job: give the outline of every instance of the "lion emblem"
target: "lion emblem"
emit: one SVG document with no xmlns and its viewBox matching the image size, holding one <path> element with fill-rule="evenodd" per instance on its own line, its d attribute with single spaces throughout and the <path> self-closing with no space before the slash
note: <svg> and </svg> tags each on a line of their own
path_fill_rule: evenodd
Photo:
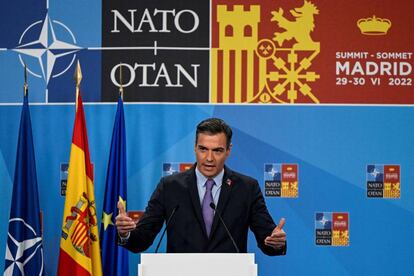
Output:
<svg viewBox="0 0 414 276">
<path fill-rule="evenodd" d="M 278 8 L 280 10 L 271 12 L 273 16 L 271 20 L 277 22 L 279 27 L 286 30 L 285 32 L 275 32 L 273 40 L 277 42 L 280 47 L 285 40 L 290 40 L 293 38 L 298 42 L 294 44 L 293 48 L 297 50 L 307 50 L 316 49 L 319 47 L 319 43 L 313 41 L 310 34 L 314 29 L 314 15 L 318 15 L 319 11 L 317 7 L 312 3 L 305 0 L 303 6 L 301 7 L 290 10 L 291 15 L 296 18 L 293 22 L 286 19 L 283 15 L 284 12 L 282 8 Z"/>
</svg>

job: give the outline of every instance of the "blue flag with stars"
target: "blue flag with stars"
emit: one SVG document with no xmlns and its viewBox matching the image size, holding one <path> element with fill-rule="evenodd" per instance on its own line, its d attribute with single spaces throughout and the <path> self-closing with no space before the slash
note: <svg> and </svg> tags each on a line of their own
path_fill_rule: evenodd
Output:
<svg viewBox="0 0 414 276">
<path fill-rule="evenodd" d="M 27 93 L 24 97 L 21 115 L 20 125 L 17 148 L 16 163 L 14 179 L 7 241 L 6 246 L 4 275 L 44 275 L 43 252 L 40 213 L 34 150 L 31 123 Z"/>
<path fill-rule="evenodd" d="M 104 275 L 128 275 L 128 254 L 127 250 L 117 244 L 117 231 L 115 225 L 115 218 L 118 213 L 117 204 L 118 200 L 125 204 L 127 193 L 127 180 L 126 157 L 126 141 L 123 102 L 121 97 L 119 97 L 117 109 L 112 136 L 110 155 L 108 165 L 105 191 L 103 208 L 102 225 L 100 231 L 100 235 L 103 271 Z"/>
</svg>

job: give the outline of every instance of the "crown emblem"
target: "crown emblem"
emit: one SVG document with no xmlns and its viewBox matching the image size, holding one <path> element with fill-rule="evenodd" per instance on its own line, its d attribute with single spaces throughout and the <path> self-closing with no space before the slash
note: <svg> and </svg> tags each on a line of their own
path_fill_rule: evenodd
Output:
<svg viewBox="0 0 414 276">
<path fill-rule="evenodd" d="M 373 17 L 369 18 L 364 18 L 360 19 L 357 21 L 357 25 L 363 35 L 385 35 L 391 26 L 391 21 L 388 19 L 377 18 L 374 14 Z"/>
</svg>

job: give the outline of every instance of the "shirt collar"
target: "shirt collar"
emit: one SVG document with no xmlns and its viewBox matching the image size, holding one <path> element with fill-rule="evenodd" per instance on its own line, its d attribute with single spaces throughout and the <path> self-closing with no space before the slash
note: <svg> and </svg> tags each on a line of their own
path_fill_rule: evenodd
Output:
<svg viewBox="0 0 414 276">
<path fill-rule="evenodd" d="M 197 185 L 199 185 L 205 188 L 206 182 L 208 178 L 203 175 L 199 170 L 197 166 L 196 166 L 195 170 L 197 181 Z M 221 172 L 216 176 L 213 179 L 217 187 L 220 187 L 222 184 L 224 173 L 224 167 Z"/>
</svg>

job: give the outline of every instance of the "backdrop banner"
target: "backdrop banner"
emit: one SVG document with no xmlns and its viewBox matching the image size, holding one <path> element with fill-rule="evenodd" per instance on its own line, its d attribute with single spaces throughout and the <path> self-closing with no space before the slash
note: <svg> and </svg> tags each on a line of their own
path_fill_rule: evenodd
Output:
<svg viewBox="0 0 414 276">
<path fill-rule="evenodd" d="M 234 130 L 233 148 L 227 166 L 258 179 L 270 212 L 276 222 L 285 216 L 289 247 L 286 257 L 266 257 L 257 247 L 254 238 L 249 236 L 249 252 L 255 253 L 260 275 L 414 275 L 411 250 L 414 246 L 414 147 L 413 70 L 414 34 L 412 30 L 413 1 L 333 0 L 203 0 L 193 1 L 147 0 L 99 1 L 15 0 L 3 4 L 0 14 L 0 199 L 6 208 L 0 215 L 0 255 L 5 255 L 22 98 L 23 63 L 27 63 L 30 104 L 43 234 L 44 271 L 54 276 L 57 270 L 72 132 L 75 115 L 75 85 L 73 79 L 76 60 L 80 60 L 83 78 L 81 84 L 88 132 L 90 157 L 93 167 L 96 210 L 102 210 L 112 131 L 116 112 L 119 85 L 123 84 L 126 138 L 128 210 L 143 210 L 160 177 L 187 169 L 195 161 L 194 152 L 195 125 L 202 120 L 211 116 L 223 118 Z M 140 254 L 129 254 L 129 275 L 136 275 Z M 99 211 L 96 225 L 103 226 Z M 160 251 L 165 250 L 165 240 Z"/>
</svg>

